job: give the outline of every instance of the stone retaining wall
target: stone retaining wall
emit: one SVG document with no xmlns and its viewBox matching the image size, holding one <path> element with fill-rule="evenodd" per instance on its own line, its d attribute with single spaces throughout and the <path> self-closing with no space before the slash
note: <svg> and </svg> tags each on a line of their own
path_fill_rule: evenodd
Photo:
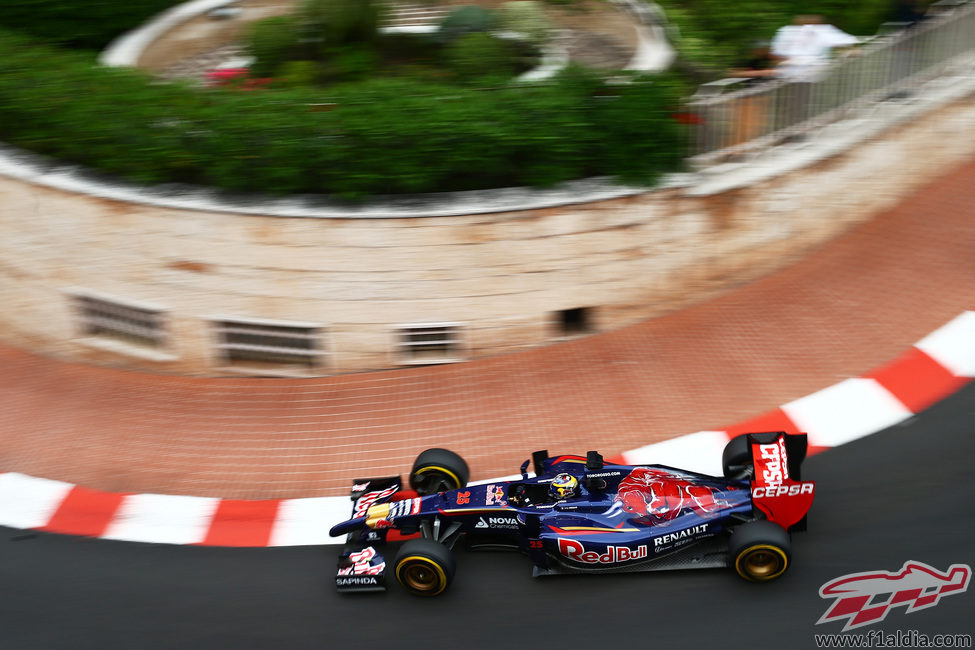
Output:
<svg viewBox="0 0 975 650">
<path fill-rule="evenodd" d="M 718 174 L 689 176 L 685 184 L 598 201 L 572 196 L 551 207 L 448 215 L 441 209 L 425 211 L 422 202 L 406 216 L 276 216 L 167 206 L 165 200 L 137 202 L 56 188 L 49 183 L 0 172 L 0 341 L 62 359 L 157 371 L 199 374 L 322 374 L 388 368 L 405 360 L 397 355 L 397 326 L 427 323 L 456 323 L 457 349 L 451 358 L 472 358 L 528 348 L 577 334 L 563 327 L 560 312 L 585 307 L 589 331 L 608 330 L 667 313 L 795 261 L 804 251 L 891 206 L 915 188 L 975 154 L 975 102 L 966 96 L 842 151 L 783 173 L 754 176 L 748 183 L 721 182 Z M 322 366 L 306 369 L 270 365 L 230 367 L 218 352 L 213 322 L 225 319 L 284 321 L 319 327 L 319 344 L 326 352 Z M 150 348 L 82 332 L 74 294 L 93 295 L 162 311 L 166 342 Z"/>
</svg>

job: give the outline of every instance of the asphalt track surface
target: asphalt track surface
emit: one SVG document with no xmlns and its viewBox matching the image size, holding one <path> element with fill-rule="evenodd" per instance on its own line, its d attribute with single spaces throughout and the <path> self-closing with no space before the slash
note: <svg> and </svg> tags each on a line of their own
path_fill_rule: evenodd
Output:
<svg viewBox="0 0 975 650">
<path fill-rule="evenodd" d="M 332 589 L 336 546 L 245 549 L 137 544 L 0 529 L 0 648 L 14 650 L 40 648 L 255 648 L 402 647 L 420 643 L 429 648 L 591 647 L 624 644 L 636 647 L 815 648 L 814 633 L 839 633 L 841 623 L 815 624 L 830 603 L 817 596 L 821 584 L 844 574 L 874 570 L 896 571 L 908 560 L 922 561 L 942 571 L 957 563 L 975 565 L 975 491 L 971 477 L 975 456 L 975 381 L 959 393 L 901 425 L 809 458 L 803 476 L 818 481 L 809 532 L 794 536 L 794 559 L 788 574 L 768 585 L 747 584 L 727 570 L 712 570 L 531 579 L 529 560 L 516 553 L 458 553 L 458 576 L 446 595 L 430 600 L 409 596 L 394 584 L 386 594 L 339 595 Z M 975 587 L 966 592 L 943 598 L 937 606 L 909 614 L 895 607 L 883 623 L 858 630 L 915 630 L 924 634 L 975 634 Z"/>
</svg>

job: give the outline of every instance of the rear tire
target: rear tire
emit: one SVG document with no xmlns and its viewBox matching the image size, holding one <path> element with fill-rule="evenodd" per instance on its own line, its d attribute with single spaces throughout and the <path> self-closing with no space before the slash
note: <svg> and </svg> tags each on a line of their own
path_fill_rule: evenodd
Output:
<svg viewBox="0 0 975 650">
<path fill-rule="evenodd" d="M 467 465 L 461 456 L 447 449 L 434 448 L 423 451 L 415 460 L 409 478 L 410 486 L 421 496 L 429 495 L 448 490 L 458 489 L 466 486 L 469 479 L 470 473 Z"/>
<path fill-rule="evenodd" d="M 729 543 L 729 559 L 733 568 L 740 577 L 750 581 L 763 582 L 772 580 L 782 575 L 788 568 L 791 558 L 791 542 L 788 532 L 778 525 L 767 520 L 756 520 L 739 525 L 733 530 Z"/>
<path fill-rule="evenodd" d="M 442 544 L 426 538 L 421 538 L 408 541 L 404 543 L 397 554 L 394 565 L 396 580 L 409 592 L 418 596 L 432 597 L 440 594 L 448 587 L 454 576 L 456 567 L 453 553 Z"/>
<path fill-rule="evenodd" d="M 736 480 L 749 480 L 753 477 L 754 471 L 747 433 L 729 440 L 724 449 L 722 456 L 722 467 L 725 478 Z"/>
</svg>

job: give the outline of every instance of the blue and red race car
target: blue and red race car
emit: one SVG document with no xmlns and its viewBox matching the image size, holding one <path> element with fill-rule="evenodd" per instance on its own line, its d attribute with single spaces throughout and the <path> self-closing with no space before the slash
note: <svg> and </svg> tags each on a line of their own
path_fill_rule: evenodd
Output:
<svg viewBox="0 0 975 650">
<path fill-rule="evenodd" d="M 347 535 L 335 582 L 340 591 L 384 590 L 387 568 L 410 593 L 426 596 L 438 595 L 448 587 L 457 569 L 452 549 L 461 539 L 472 549 L 511 548 L 521 550 L 534 562 L 534 576 L 584 572 L 620 572 L 731 566 L 744 579 L 766 582 L 785 573 L 791 560 L 790 532 L 804 530 L 815 489 L 814 482 L 801 480 L 801 466 L 806 454 L 806 436 L 772 432 L 746 434 L 730 441 L 723 452 L 723 478 L 660 465 L 629 466 L 605 463 L 599 454 L 550 456 L 545 450 L 532 454 L 535 476 L 528 474 L 529 460 L 522 465 L 521 478 L 468 486 L 469 470 L 462 457 L 446 449 L 429 449 L 418 456 L 409 477 L 410 490 L 404 490 L 399 477 L 357 480 L 352 491 L 353 517 L 332 527 L 331 536 Z M 390 568 L 377 547 L 399 540 L 403 541 Z"/>
</svg>

